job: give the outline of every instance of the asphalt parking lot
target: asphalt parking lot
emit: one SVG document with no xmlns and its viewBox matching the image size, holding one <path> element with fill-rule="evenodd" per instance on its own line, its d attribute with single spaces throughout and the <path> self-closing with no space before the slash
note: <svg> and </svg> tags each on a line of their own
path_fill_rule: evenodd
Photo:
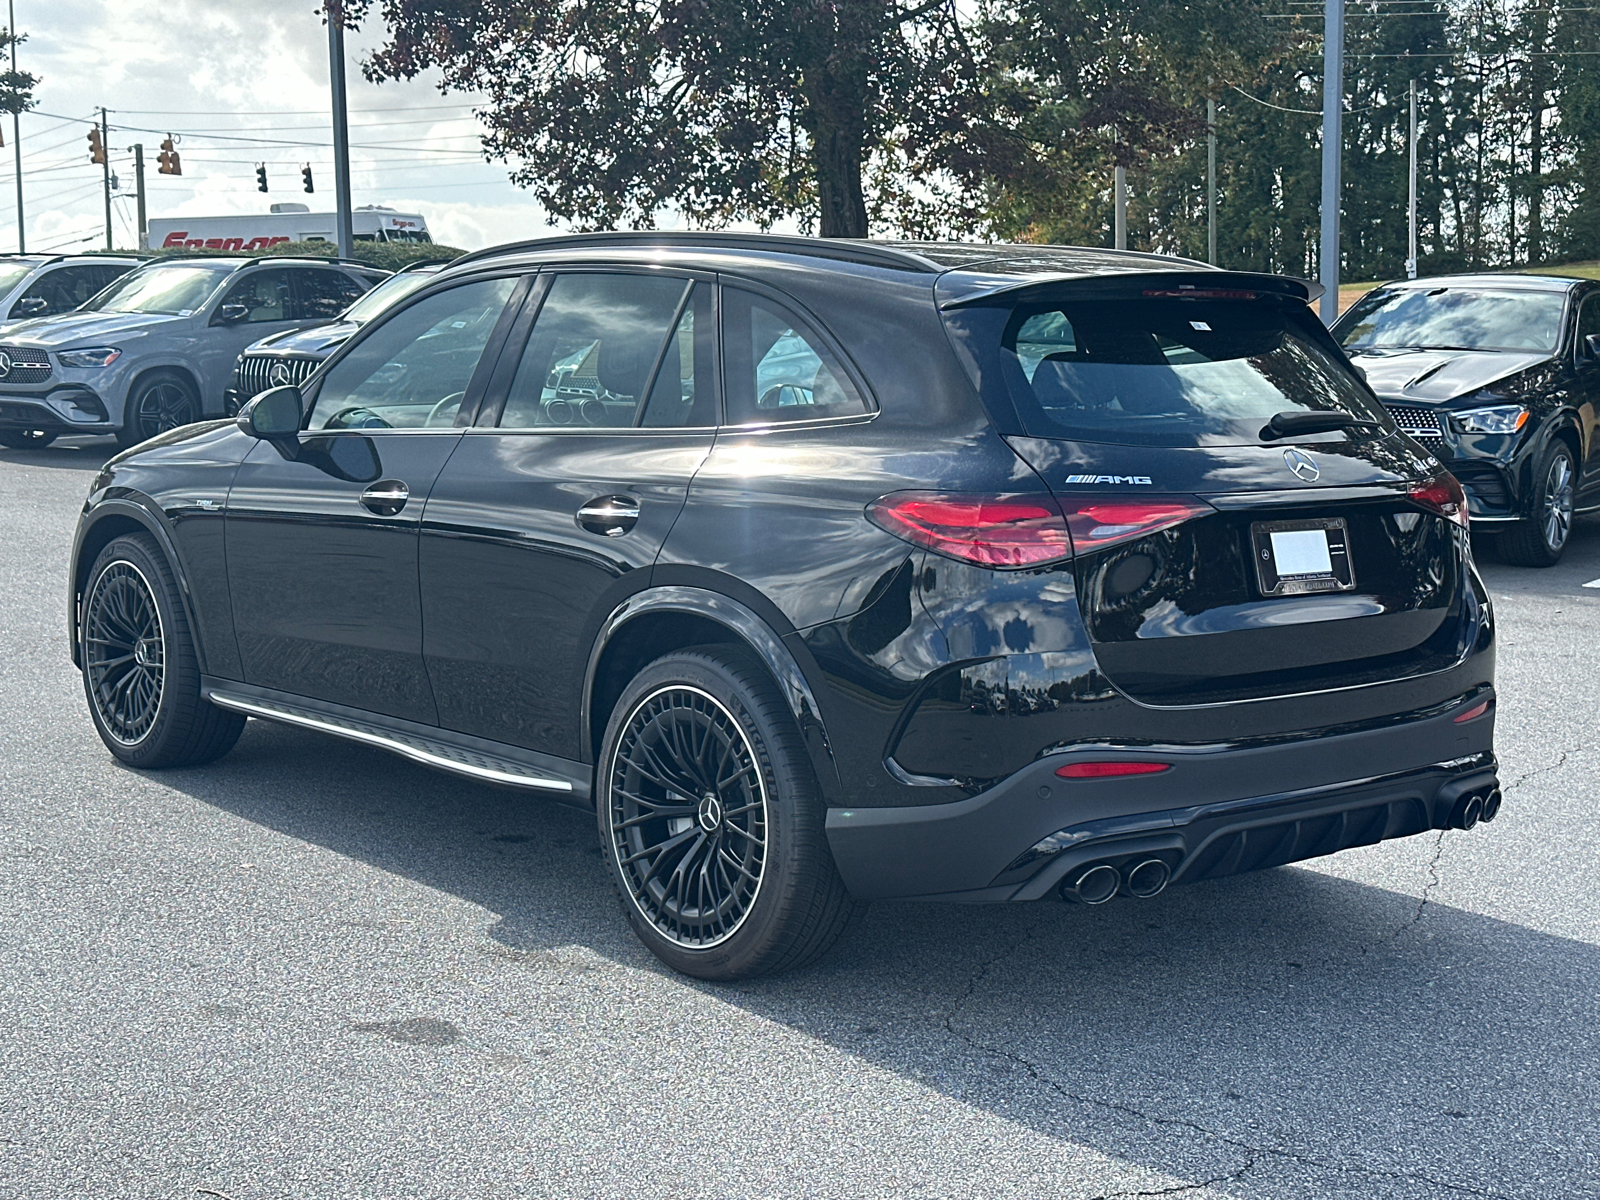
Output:
<svg viewBox="0 0 1600 1200">
<path fill-rule="evenodd" d="M 1499 738 L 1506 807 L 1492 827 L 1423 837 L 1105 907 L 876 905 L 822 964 L 801 974 L 734 986 L 696 984 L 668 973 L 629 934 L 603 872 L 592 820 L 537 799 L 462 781 L 354 744 L 252 721 L 235 752 L 206 768 L 142 775 L 118 766 L 95 737 L 64 642 L 64 564 L 76 514 L 107 441 L 0 455 L 0 1197 L 868 1197 L 1600 1198 L 1600 758 L 1595 748 L 1600 587 L 1600 518 L 1583 518 L 1564 564 L 1542 572 L 1483 562 L 1500 618 Z"/>
</svg>

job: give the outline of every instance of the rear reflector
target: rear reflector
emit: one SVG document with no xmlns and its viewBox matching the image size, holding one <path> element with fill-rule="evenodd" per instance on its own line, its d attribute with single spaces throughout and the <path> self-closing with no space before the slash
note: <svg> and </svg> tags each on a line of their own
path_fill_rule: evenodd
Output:
<svg viewBox="0 0 1600 1200">
<path fill-rule="evenodd" d="M 1063 510 L 1077 553 L 1087 553 L 1152 534 L 1213 511 L 1209 505 L 1192 497 L 1144 497 L 1131 499 L 1098 497 L 1064 497 Z"/>
<path fill-rule="evenodd" d="M 1480 717 L 1486 713 L 1490 706 L 1490 702 L 1486 700 L 1476 705 L 1467 711 L 1458 715 L 1454 719 L 1454 723 L 1463 723 Z"/>
<path fill-rule="evenodd" d="M 1464 528 L 1471 527 L 1466 496 L 1460 483 L 1452 474 L 1442 471 L 1425 483 L 1413 485 L 1409 492 L 1409 498 L 1421 508 L 1444 517 Z"/>
<path fill-rule="evenodd" d="M 1073 763 L 1056 769 L 1055 774 L 1059 777 L 1071 779 L 1091 779 L 1155 774 L 1170 770 L 1173 764 L 1160 762 L 1116 761 L 1086 761 Z"/>
<path fill-rule="evenodd" d="M 1035 567 L 1071 558 L 1072 544 L 1061 510 L 1051 497 L 1036 495 L 980 495 L 898 491 L 880 498 L 867 507 L 867 517 L 885 531 L 940 554 L 984 567 L 1003 568 Z"/>
</svg>

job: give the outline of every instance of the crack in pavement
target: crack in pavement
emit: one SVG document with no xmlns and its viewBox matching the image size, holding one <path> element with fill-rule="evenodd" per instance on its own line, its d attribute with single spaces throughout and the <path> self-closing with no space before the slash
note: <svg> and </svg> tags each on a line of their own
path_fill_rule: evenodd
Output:
<svg viewBox="0 0 1600 1200">
<path fill-rule="evenodd" d="M 1268 1156 L 1320 1171 L 1423 1184 L 1461 1195 L 1494 1200 L 1521 1200 L 1512 1195 L 1454 1183 L 1417 1172 L 1393 1171 L 1356 1164 L 1345 1164 L 1290 1150 L 1255 1145 L 1224 1134 L 1187 1118 L 1154 1115 L 1126 1103 L 1077 1094 L 1047 1075 L 1032 1060 L 1004 1048 L 979 1041 L 955 1027 L 954 1021 L 976 992 L 977 987 L 997 963 L 1017 952 L 1033 935 L 1031 931 L 1012 946 L 983 963 L 944 1021 L 949 1033 L 974 1051 L 1010 1062 L 1021 1069 L 1030 1079 L 1073 1103 L 1132 1117 L 1152 1125 L 1195 1133 L 1241 1152 L 1249 1160 L 1238 1174 L 1162 1192 L 1113 1193 L 1118 1196 L 1164 1195 L 1235 1180 Z"/>
<path fill-rule="evenodd" d="M 1539 775 L 1557 770 L 1564 766 L 1570 754 L 1576 751 L 1563 749 L 1560 753 L 1560 757 L 1555 763 L 1536 768 L 1521 775 L 1512 783 L 1505 785 L 1502 789 L 1502 793 L 1509 792 L 1521 786 L 1529 780 Z"/>
<path fill-rule="evenodd" d="M 1421 921 L 1425 909 L 1430 901 L 1432 892 L 1441 884 L 1439 869 L 1445 847 L 1445 837 L 1449 830 L 1438 831 L 1434 853 L 1427 866 L 1429 878 L 1423 888 L 1415 911 L 1411 917 L 1396 929 L 1392 935 L 1383 941 L 1394 941 Z M 1371 947 L 1363 947 L 1362 953 L 1366 954 Z"/>
<path fill-rule="evenodd" d="M 1166 1196 L 1201 1190 L 1224 1184 L 1237 1182 L 1255 1167 L 1259 1157 L 1252 1153 L 1238 1170 L 1220 1175 L 1210 1179 L 1191 1184 L 1187 1184 L 1162 1189 L 1107 1193 L 1094 1198 L 1094 1200 L 1123 1200 L 1129 1198 Z"/>
</svg>

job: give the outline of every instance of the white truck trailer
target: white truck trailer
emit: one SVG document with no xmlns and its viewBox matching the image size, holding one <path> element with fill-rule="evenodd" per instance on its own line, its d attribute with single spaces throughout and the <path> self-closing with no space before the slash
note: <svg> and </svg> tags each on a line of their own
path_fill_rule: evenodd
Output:
<svg viewBox="0 0 1600 1200">
<path fill-rule="evenodd" d="M 152 218 L 148 222 L 147 249 L 255 251 L 294 241 L 337 241 L 335 213 L 312 213 L 304 203 L 277 203 L 265 214 L 234 215 L 205 217 Z M 399 242 L 432 242 L 425 219 L 419 214 L 405 213 L 381 206 L 363 206 L 352 211 L 353 234 L 357 241 Z"/>
</svg>

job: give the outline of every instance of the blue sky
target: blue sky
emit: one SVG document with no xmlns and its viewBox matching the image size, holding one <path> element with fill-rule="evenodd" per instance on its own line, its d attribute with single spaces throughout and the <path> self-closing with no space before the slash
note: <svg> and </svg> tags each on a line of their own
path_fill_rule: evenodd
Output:
<svg viewBox="0 0 1600 1200">
<path fill-rule="evenodd" d="M 19 68 L 41 76 L 38 111 L 22 117 L 23 169 L 29 250 L 102 247 L 104 223 L 99 170 L 88 161 L 87 122 L 99 104 L 110 109 L 112 162 L 127 198 L 115 202 L 117 245 L 133 246 L 132 143 L 144 143 L 150 217 L 262 211 L 272 201 L 304 201 L 317 209 L 332 208 L 332 161 L 326 32 L 309 0 L 15 0 L 17 28 L 30 38 L 19 50 Z M 471 248 L 548 232 L 547 218 L 528 193 L 509 184 L 505 165 L 482 160 L 472 95 L 440 95 L 437 76 L 409 83 L 372 85 L 361 78 L 358 62 L 377 42 L 373 33 L 351 33 L 347 40 L 354 204 L 382 204 L 426 215 L 436 241 Z M 5 117 L 0 169 L 0 249 L 15 249 L 16 215 L 11 122 Z M 184 175 L 176 179 L 155 173 L 158 143 L 167 131 L 180 136 Z M 272 191 L 264 196 L 256 190 L 256 162 L 267 163 Z M 310 162 L 317 194 L 302 193 L 300 167 Z"/>
</svg>

